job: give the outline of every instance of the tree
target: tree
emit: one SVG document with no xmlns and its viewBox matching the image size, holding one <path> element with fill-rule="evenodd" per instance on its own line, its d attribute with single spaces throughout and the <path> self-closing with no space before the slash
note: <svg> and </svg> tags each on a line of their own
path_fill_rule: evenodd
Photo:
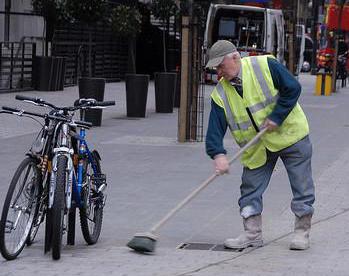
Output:
<svg viewBox="0 0 349 276">
<path fill-rule="evenodd" d="M 136 73 L 136 35 L 140 32 L 141 20 L 141 15 L 138 9 L 134 6 L 122 5 L 117 5 L 112 11 L 111 16 L 111 20 L 112 30 L 117 34 L 124 38 L 128 38 L 129 48 L 128 46 L 129 66 L 129 73 Z"/>
<path fill-rule="evenodd" d="M 107 0 L 65 0 L 65 10 L 68 16 L 73 20 L 84 23 L 90 25 L 101 20 L 106 12 L 106 8 Z"/>
<path fill-rule="evenodd" d="M 71 22 L 76 23 L 74 22 L 79 22 L 85 24 L 89 27 L 97 22 L 102 20 L 105 16 L 107 9 L 106 10 L 107 4 L 107 0 L 65 0 L 64 9 L 67 15 Z M 93 76 L 92 75 L 92 34 L 90 28 L 88 32 L 89 36 L 88 50 L 89 72 L 89 77 Z"/>
<path fill-rule="evenodd" d="M 168 30 L 167 26 L 169 25 L 169 20 L 171 16 L 175 16 L 177 14 L 178 10 L 176 3 L 174 0 L 153 0 L 151 4 L 151 9 L 152 13 L 155 18 L 160 20 L 162 24 L 163 38 L 163 59 L 164 71 L 167 72 L 166 51 L 167 50 L 166 45 L 166 28 L 168 32 Z"/>
<path fill-rule="evenodd" d="M 52 38 L 55 25 L 57 22 L 63 20 L 65 16 L 64 14 L 63 1 L 61 0 L 32 0 L 33 10 L 38 14 L 44 17 L 44 34 L 43 47 L 46 57 L 48 54 L 48 43 Z"/>
</svg>

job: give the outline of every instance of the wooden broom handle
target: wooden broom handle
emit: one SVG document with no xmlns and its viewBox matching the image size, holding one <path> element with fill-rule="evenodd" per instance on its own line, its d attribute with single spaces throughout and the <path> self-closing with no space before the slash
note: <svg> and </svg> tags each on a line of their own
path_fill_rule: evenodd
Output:
<svg viewBox="0 0 349 276">
<path fill-rule="evenodd" d="M 163 218 L 155 225 L 151 228 L 150 232 L 154 233 L 177 212 L 188 203 L 202 190 L 209 184 L 214 180 L 215 180 L 218 175 L 217 174 L 213 174 L 201 184 L 184 199 L 175 207 Z M 252 139 L 243 147 L 230 159 L 229 164 L 230 165 L 239 157 L 242 155 L 245 150 L 258 141 L 261 136 L 267 131 L 267 128 L 264 128 Z"/>
</svg>

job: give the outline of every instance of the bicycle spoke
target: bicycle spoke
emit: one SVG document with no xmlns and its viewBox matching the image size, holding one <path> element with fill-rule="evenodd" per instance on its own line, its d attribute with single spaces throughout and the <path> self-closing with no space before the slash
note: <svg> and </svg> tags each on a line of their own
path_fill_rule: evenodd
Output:
<svg viewBox="0 0 349 276">
<path fill-rule="evenodd" d="M 18 192 L 16 197 L 15 197 L 13 205 L 16 203 L 19 197 L 22 193 L 23 190 L 28 176 L 30 172 L 32 166 L 30 164 L 27 168 L 24 179 L 22 181 L 18 181 L 22 183 L 19 187 L 20 187 L 20 190 Z"/>
<path fill-rule="evenodd" d="M 74 120 L 75 111 L 80 110 L 84 111 L 91 108 L 103 108 L 107 106 L 115 105 L 115 101 L 99 102 L 93 99 L 80 99 L 74 103 L 74 106 L 59 107 L 41 99 L 17 95 L 16 99 L 51 108 L 48 113 L 42 114 L 11 108 L 7 108 L 5 113 L 21 116 L 24 115 L 30 118 L 38 117 L 44 119 L 44 123 L 26 158 L 21 162 L 12 179 L 3 206 L 0 222 L 0 252 L 6 259 L 11 260 L 16 258 L 26 244 L 30 245 L 33 241 L 40 225 L 45 218 L 48 202 L 52 203 L 48 193 L 50 178 L 46 178 L 52 171 L 52 156 L 66 156 L 79 153 L 73 141 L 72 129 L 75 134 L 76 127 L 82 128 L 80 137 L 85 138 L 83 130 L 91 127 L 92 123 Z M 95 150 L 91 159 L 90 153 L 87 149 L 88 159 L 85 166 L 91 166 L 91 161 L 95 166 L 95 171 L 90 169 L 88 174 L 84 174 L 82 191 L 86 194 L 77 195 L 78 199 L 82 198 L 82 202 L 72 205 L 71 202 L 73 194 L 76 190 L 72 189 L 72 178 L 65 179 L 66 175 L 66 169 L 69 164 L 69 171 L 72 163 L 70 159 L 65 164 L 65 168 L 62 169 L 59 182 L 64 184 L 59 192 L 61 197 L 56 200 L 57 184 L 53 203 L 61 202 L 56 207 L 50 220 L 55 222 L 55 226 L 48 225 L 54 230 L 44 236 L 49 238 L 45 244 L 45 248 L 52 248 L 54 259 L 59 259 L 60 255 L 62 232 L 66 231 L 62 221 L 65 209 L 75 208 L 79 205 L 82 214 L 81 225 L 85 240 L 90 244 L 97 242 L 101 229 L 104 204 L 100 203 L 99 194 L 103 193 L 103 189 L 98 190 L 101 186 L 100 182 L 95 179 L 102 177 L 100 166 L 100 156 Z M 56 150 L 63 151 L 63 155 Z M 102 179 L 105 183 L 105 175 Z M 93 228 L 91 232 L 89 224 Z"/>
<path fill-rule="evenodd" d="M 81 225 L 83 233 L 85 239 L 88 244 L 92 244 L 96 243 L 100 234 L 102 224 L 103 214 L 103 204 L 99 204 L 103 199 L 103 193 L 96 192 L 101 184 L 101 180 L 105 182 L 105 176 L 101 174 L 99 161 L 94 155 L 93 160 L 97 168 L 97 172 L 95 173 L 90 162 L 87 162 L 86 167 L 84 179 L 84 188 L 82 194 L 82 198 L 84 202 L 83 206 L 80 210 Z"/>
<path fill-rule="evenodd" d="M 3 228 L 2 246 L 2 252 L 5 257 L 10 259 L 19 254 L 23 247 L 29 234 L 34 218 L 34 212 L 38 199 L 37 191 L 38 192 L 37 182 L 38 172 L 32 160 L 28 158 L 23 161 L 17 170 L 15 175 L 11 183 L 12 189 L 11 198 L 7 199 L 7 207 L 4 209 L 5 213 Z"/>
</svg>

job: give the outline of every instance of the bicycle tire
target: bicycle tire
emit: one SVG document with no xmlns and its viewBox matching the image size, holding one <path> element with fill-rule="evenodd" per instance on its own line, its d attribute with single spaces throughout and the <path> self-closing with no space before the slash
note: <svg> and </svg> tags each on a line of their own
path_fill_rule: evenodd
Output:
<svg viewBox="0 0 349 276">
<path fill-rule="evenodd" d="M 94 173 L 90 162 L 87 162 L 83 178 L 87 185 L 83 183 L 82 198 L 84 202 L 83 207 L 79 209 L 80 219 L 80 223 L 83 236 L 88 245 L 93 245 L 98 241 L 100 234 L 102 226 L 103 218 L 103 204 L 101 196 L 104 196 L 99 194 L 97 199 L 97 193 L 95 188 L 94 190 L 92 186 L 91 176 L 95 174 Z M 98 175 L 101 175 L 101 167 L 100 162 L 98 156 L 96 152 L 92 152 L 93 162 L 95 163 Z M 90 222 L 93 223 L 91 228 Z M 88 174 L 92 172 L 92 175 Z"/>
<path fill-rule="evenodd" d="M 52 220 L 51 209 L 47 209 L 45 219 L 45 225 L 44 242 L 44 252 L 45 254 L 51 250 L 52 244 Z"/>
<path fill-rule="evenodd" d="M 37 210 L 39 189 L 41 178 L 41 171 L 38 169 L 36 160 L 27 156 L 20 164 L 15 172 L 10 184 L 4 203 L 0 223 L 0 251 L 3 257 L 8 260 L 13 260 L 21 253 L 25 245 L 33 223 L 36 210 Z M 13 248 L 10 248 L 9 237 L 15 232 L 16 239 L 18 237 L 19 241 L 13 243 Z M 20 219 L 24 216 L 24 226 L 20 227 Z M 11 220 L 11 213 L 14 212 L 14 218 Z M 17 234 L 16 230 L 22 230 L 22 233 Z M 24 172 L 24 179 L 21 178 Z M 23 201 L 27 199 L 27 203 Z"/>
<path fill-rule="evenodd" d="M 37 234 L 41 224 L 43 221 L 45 214 L 45 204 L 47 207 L 47 202 L 42 202 L 42 198 L 43 190 L 42 185 L 38 185 L 39 189 L 38 198 L 38 203 L 36 206 L 34 218 L 32 226 L 27 239 L 26 244 L 27 246 L 31 246 L 34 242 L 35 238 Z M 39 210 L 41 213 L 42 217 L 39 217 Z"/>
<path fill-rule="evenodd" d="M 29 246 L 31 246 L 34 242 L 34 241 L 39 229 L 39 225 L 35 225 L 36 220 L 37 222 L 38 211 L 38 207 L 37 210 L 35 212 L 33 223 L 33 224 L 29 233 L 28 237 L 26 241 L 26 245 Z"/>
<path fill-rule="evenodd" d="M 65 199 L 65 195 L 64 190 L 66 185 L 67 163 L 67 156 L 60 155 L 57 159 L 56 185 L 54 196 L 54 201 L 51 209 L 52 221 L 52 258 L 55 260 L 59 260 L 61 255 L 64 218 Z"/>
</svg>

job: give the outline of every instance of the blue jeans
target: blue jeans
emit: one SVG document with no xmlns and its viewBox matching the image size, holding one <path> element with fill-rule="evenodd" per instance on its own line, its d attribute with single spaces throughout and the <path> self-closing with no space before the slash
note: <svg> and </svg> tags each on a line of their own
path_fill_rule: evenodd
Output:
<svg viewBox="0 0 349 276">
<path fill-rule="evenodd" d="M 291 204 L 291 210 L 296 216 L 301 217 L 308 214 L 312 214 L 314 211 L 312 206 L 315 200 L 314 190 L 314 186 L 312 178 L 311 162 L 312 150 L 312 145 L 308 135 L 306 137 L 289 147 L 277 152 L 271 152 L 267 150 L 267 159 L 266 164 L 258 168 L 252 170 L 245 167 L 243 168 L 242 183 L 240 187 L 241 195 L 239 202 L 241 216 L 247 218 L 253 215 L 257 215 L 262 213 L 263 207 L 262 196 L 268 185 L 277 160 L 280 157 L 287 171 L 293 195 L 293 198 Z"/>
</svg>

